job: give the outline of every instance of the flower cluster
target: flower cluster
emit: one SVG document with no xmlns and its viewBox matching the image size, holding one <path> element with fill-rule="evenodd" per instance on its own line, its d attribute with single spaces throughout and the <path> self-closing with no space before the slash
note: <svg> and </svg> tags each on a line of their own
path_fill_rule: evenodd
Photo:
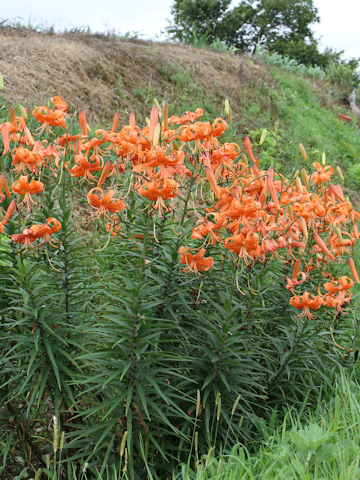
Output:
<svg viewBox="0 0 360 480">
<path fill-rule="evenodd" d="M 68 105 L 59 97 L 53 97 L 50 106 L 37 106 L 31 114 L 41 125 L 32 135 L 28 127 L 26 115 L 18 116 L 10 109 L 10 121 L 0 125 L 4 156 L 8 154 L 11 161 L 10 171 L 0 175 L 0 201 L 18 194 L 29 211 L 35 202 L 31 196 L 43 193 L 45 186 L 40 177 L 43 169 L 49 169 L 55 179 L 67 175 L 79 186 L 89 185 L 86 197 L 92 212 L 91 218 L 105 223 L 105 230 L 114 238 L 121 229 L 121 214 L 126 215 L 126 198 L 131 190 L 145 203 L 147 198 L 149 216 L 158 215 L 164 219 L 171 211 L 175 219 L 174 206 L 181 191 L 189 191 L 195 186 L 194 210 L 194 225 L 188 239 L 193 244 L 179 247 L 180 263 L 185 271 L 200 275 L 213 267 L 214 261 L 206 249 L 218 249 L 232 258 L 237 266 L 240 262 L 246 266 L 256 263 L 281 262 L 284 267 L 284 287 L 291 293 L 290 305 L 301 311 L 300 315 L 310 318 L 323 306 L 340 310 L 351 300 L 353 280 L 346 276 L 334 278 L 332 264 L 347 261 L 355 281 L 360 282 L 350 254 L 359 236 L 356 223 L 360 216 L 342 190 L 341 186 L 333 183 L 334 167 L 318 162 L 313 163 L 314 173 L 297 172 L 293 178 L 287 178 L 270 168 L 262 170 L 260 158 L 255 158 L 249 138 L 245 138 L 243 147 L 235 143 L 221 143 L 220 138 L 227 129 L 227 122 L 219 117 L 212 122 L 199 120 L 203 114 L 202 109 L 169 118 L 167 105 L 161 113 L 154 105 L 146 128 L 137 127 L 134 114 L 130 115 L 128 125 L 118 128 L 120 116 L 116 113 L 110 130 L 97 129 L 92 135 L 83 110 L 79 114 L 80 131 L 73 134 L 67 125 Z M 51 217 L 42 225 L 34 225 L 11 237 L 14 242 L 30 247 L 38 238 L 55 246 L 50 237 L 62 228 L 59 221 Z M 15 210 L 15 204 L 12 200 L 0 225 L 1 233 Z M 314 292 L 315 272 L 321 272 L 322 281 L 318 281 Z M 10 191 L 6 178 L 8 174 L 14 176 Z M 38 136 L 45 133 L 47 139 L 37 140 Z M 102 189 L 106 181 L 111 185 L 106 189 Z"/>
</svg>

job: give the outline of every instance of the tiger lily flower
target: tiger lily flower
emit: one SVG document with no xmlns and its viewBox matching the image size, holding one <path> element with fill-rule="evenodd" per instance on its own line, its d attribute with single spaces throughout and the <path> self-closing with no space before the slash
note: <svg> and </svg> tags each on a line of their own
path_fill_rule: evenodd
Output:
<svg viewBox="0 0 360 480">
<path fill-rule="evenodd" d="M 168 210 L 168 207 L 166 207 L 164 201 L 177 196 L 178 192 L 178 183 L 174 180 L 169 178 L 165 178 L 165 180 L 161 182 L 156 181 L 146 182 L 143 183 L 138 190 L 139 194 L 151 200 L 156 202 L 154 208 L 159 210 L 161 216 L 162 209 Z"/>
<path fill-rule="evenodd" d="M 65 113 L 68 109 L 68 104 L 59 96 L 53 96 L 50 101 L 54 105 L 55 109 L 59 110 Z"/>
<path fill-rule="evenodd" d="M 352 298 L 352 293 L 349 291 L 341 291 L 336 294 L 333 294 L 329 293 L 325 295 L 324 300 L 324 305 L 330 308 L 334 308 L 338 311 L 343 311 L 342 307 L 346 304 L 344 303 L 350 302 Z"/>
<path fill-rule="evenodd" d="M 301 276 L 300 280 L 298 280 L 298 276 L 294 278 L 292 276 L 291 280 L 289 277 L 286 277 L 287 283 L 285 287 L 288 290 L 293 290 L 295 286 L 301 285 L 302 284 L 306 281 L 307 277 L 305 273 L 304 272 L 300 272 L 299 275 Z"/>
<path fill-rule="evenodd" d="M 193 271 L 197 276 L 198 272 L 207 271 L 214 265 L 214 261 L 212 257 L 204 257 L 206 252 L 205 248 L 201 248 L 198 253 L 194 255 L 190 253 L 188 247 L 180 247 L 179 251 L 180 255 L 180 263 L 187 265 L 184 269 L 184 271 Z"/>
<path fill-rule="evenodd" d="M 339 277 L 337 281 L 325 282 L 324 287 L 328 294 L 332 294 L 330 295 L 336 294 L 342 291 L 345 291 L 351 289 L 354 283 L 353 280 L 346 276 L 341 276 L 343 277 Z"/>
<path fill-rule="evenodd" d="M 11 121 L 6 123 L 7 126 L 9 131 L 11 141 L 19 141 L 22 132 L 26 124 L 25 118 L 22 116 L 20 117 L 16 116 L 14 110 L 11 108 L 9 108 L 9 113 L 10 119 Z"/>
<path fill-rule="evenodd" d="M 304 311 L 298 316 L 300 317 L 304 316 L 308 319 L 312 319 L 316 316 L 309 311 L 312 310 L 318 310 L 324 303 L 323 297 L 319 295 L 315 296 L 316 295 L 310 295 L 307 291 L 300 295 L 295 295 L 289 299 L 289 303 L 297 309 L 299 310 L 301 309 Z"/>
<path fill-rule="evenodd" d="M 329 166 L 330 165 L 324 166 L 323 166 L 318 162 L 313 163 L 313 164 L 316 170 L 316 173 L 312 175 L 311 179 L 314 183 L 319 184 L 323 182 L 329 182 L 334 171 L 333 167 Z"/>
<path fill-rule="evenodd" d="M 34 109 L 32 113 L 34 117 L 42 126 L 38 132 L 38 134 L 42 133 L 44 129 L 49 132 L 50 127 L 61 127 L 65 130 L 67 127 L 65 122 L 64 113 L 63 111 L 58 109 L 52 110 L 45 106 L 39 106 Z"/>
<path fill-rule="evenodd" d="M 202 239 L 207 235 L 208 239 L 212 246 L 215 246 L 220 239 L 219 231 L 223 225 L 221 224 L 216 224 L 210 221 L 204 219 L 199 221 L 199 225 L 192 230 L 191 239 Z"/>
<path fill-rule="evenodd" d="M 188 111 L 186 111 L 181 117 L 177 116 L 172 116 L 168 119 L 168 123 L 170 124 L 181 125 L 188 124 L 195 121 L 203 115 L 203 109 L 199 108 L 194 112 Z M 167 129 L 167 124 L 165 128 Z"/>
<path fill-rule="evenodd" d="M 40 166 L 44 159 L 43 153 L 38 149 L 30 150 L 24 147 L 18 147 L 13 150 L 11 154 L 12 156 L 12 164 L 15 168 L 16 175 L 22 172 L 26 175 L 26 169 L 35 174 L 38 174 Z"/>
<path fill-rule="evenodd" d="M 69 162 L 65 162 L 65 167 L 68 171 L 72 177 L 78 178 L 82 177 L 81 184 L 86 180 L 89 184 L 92 180 L 96 180 L 92 173 L 101 170 L 103 167 L 103 159 L 99 156 L 95 156 L 91 155 L 90 160 L 87 155 L 82 153 L 77 154 L 79 155 L 75 155 L 75 163 L 73 167 L 69 169 Z"/>
<path fill-rule="evenodd" d="M 22 176 L 12 184 L 12 188 L 13 192 L 18 193 L 16 194 L 24 195 L 24 198 L 22 204 L 26 204 L 29 212 L 31 209 L 31 203 L 36 204 L 36 203 L 31 197 L 33 194 L 42 192 L 44 189 L 44 184 L 40 181 L 34 179 L 29 183 L 27 176 Z"/>
<path fill-rule="evenodd" d="M 246 263 L 248 258 L 253 259 L 261 254 L 261 250 L 259 247 L 259 235 L 251 230 L 246 233 L 242 233 L 236 234 L 230 237 L 225 240 L 224 247 L 229 250 L 238 255 L 238 259 L 244 259 Z"/>
<path fill-rule="evenodd" d="M 50 238 L 52 234 L 58 232 L 61 228 L 61 224 L 55 217 L 49 217 L 47 223 L 40 225 L 34 225 L 29 228 L 24 229 L 23 233 L 12 235 L 11 239 L 16 243 L 21 243 L 25 245 L 26 251 L 28 247 L 32 248 L 34 241 L 42 237 L 42 244 L 47 242 L 52 246 L 56 247 Z"/>
<path fill-rule="evenodd" d="M 120 199 L 118 200 L 113 198 L 115 194 L 115 190 L 109 190 L 105 195 L 101 188 L 95 187 L 89 191 L 87 196 L 89 205 L 98 211 L 92 216 L 99 217 L 110 218 L 107 212 L 116 213 L 125 209 L 125 203 Z"/>
</svg>

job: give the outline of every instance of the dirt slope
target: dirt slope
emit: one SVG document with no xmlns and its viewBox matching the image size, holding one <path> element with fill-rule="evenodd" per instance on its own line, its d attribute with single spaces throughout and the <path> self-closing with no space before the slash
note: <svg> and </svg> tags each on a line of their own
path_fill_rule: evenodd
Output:
<svg viewBox="0 0 360 480">
<path fill-rule="evenodd" d="M 244 86 L 264 82 L 265 71 L 248 59 L 231 54 L 164 43 L 158 43 L 121 39 L 109 36 L 78 34 L 55 35 L 38 33 L 33 31 L 1 27 L 0 32 L 0 72 L 4 77 L 3 99 L 10 104 L 21 103 L 25 105 L 41 104 L 48 101 L 53 95 L 61 95 L 75 110 L 86 108 L 90 119 L 98 121 L 110 120 L 117 109 L 125 118 L 132 110 L 143 115 L 147 112 L 155 96 L 160 100 L 164 99 L 174 104 L 181 104 L 206 98 L 214 105 L 221 104 L 225 97 L 229 97 L 237 109 L 245 108 L 248 100 Z"/>
</svg>

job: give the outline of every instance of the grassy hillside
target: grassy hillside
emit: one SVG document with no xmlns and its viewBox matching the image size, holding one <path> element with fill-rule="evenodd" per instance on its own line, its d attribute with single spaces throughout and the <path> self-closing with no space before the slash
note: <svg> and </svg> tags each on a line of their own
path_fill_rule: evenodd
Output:
<svg viewBox="0 0 360 480">
<path fill-rule="evenodd" d="M 154 97 L 167 99 L 175 110 L 191 107 L 200 103 L 210 111 L 218 112 L 225 97 L 230 97 L 239 113 L 249 109 L 250 92 L 255 91 L 259 93 L 264 85 L 267 72 L 249 60 L 225 53 L 175 45 L 122 39 L 117 37 L 79 34 L 52 35 L 4 27 L 0 32 L 0 46 L 2 53 L 0 60 L 0 70 L 5 79 L 3 98 L 10 103 L 18 102 L 26 104 L 46 102 L 55 92 L 65 98 L 76 109 L 87 107 L 90 118 L 96 122 L 110 121 L 115 111 L 120 110 L 124 120 L 132 110 L 141 115 L 147 114 Z"/>
<path fill-rule="evenodd" d="M 140 123 L 146 118 L 155 98 L 169 102 L 171 114 L 179 114 L 186 110 L 202 106 L 209 118 L 222 115 L 224 98 L 229 98 L 233 113 L 233 121 L 226 138 L 237 141 L 249 132 L 253 141 L 259 140 L 263 127 L 271 132 L 261 149 L 263 162 L 275 163 L 279 157 L 287 159 L 283 167 L 294 168 L 294 162 L 303 165 L 297 144 L 304 143 L 309 156 L 309 165 L 325 152 L 330 163 L 351 170 L 346 184 L 354 189 L 360 188 L 360 138 L 357 123 L 345 124 L 336 113 L 347 113 L 347 107 L 335 100 L 341 98 L 341 91 L 334 93 L 334 88 L 322 80 L 307 78 L 247 57 L 241 57 L 229 52 L 216 51 L 166 43 L 155 43 L 104 35 L 74 34 L 52 35 L 24 29 L 1 27 L 0 32 L 0 72 L 4 77 L 3 101 L 8 105 L 21 104 L 28 106 L 45 103 L 55 94 L 64 97 L 74 111 L 85 109 L 91 124 L 109 125 L 115 112 L 120 111 L 121 122 L 126 122 L 130 112 L 134 110 Z"/>
</svg>

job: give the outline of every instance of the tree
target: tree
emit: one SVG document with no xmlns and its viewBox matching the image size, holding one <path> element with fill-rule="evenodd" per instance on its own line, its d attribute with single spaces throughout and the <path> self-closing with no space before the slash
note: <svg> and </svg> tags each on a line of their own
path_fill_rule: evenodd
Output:
<svg viewBox="0 0 360 480">
<path fill-rule="evenodd" d="M 173 38 L 185 42 L 192 39 L 194 35 L 205 38 L 210 43 L 218 38 L 221 30 L 221 23 L 225 13 L 232 0 L 175 0 L 171 10 L 173 17 L 173 23 L 167 29 Z"/>
<path fill-rule="evenodd" d="M 217 38 L 243 51 L 254 51 L 257 44 L 264 45 L 269 50 L 290 56 L 306 64 L 318 64 L 319 58 L 318 44 L 310 28 L 313 23 L 319 22 L 318 11 L 311 0 L 242 0 L 235 8 L 229 9 L 230 0 L 176 0 L 172 6 L 173 22 L 167 31 L 175 38 L 182 41 L 191 39 L 194 35 L 206 37 L 209 44 Z"/>
<path fill-rule="evenodd" d="M 252 40 L 256 43 L 266 44 L 268 49 L 277 51 L 280 53 L 286 53 L 286 45 L 289 43 L 303 43 L 313 41 L 313 34 L 310 28 L 310 25 L 319 21 L 316 8 L 313 4 L 313 0 L 262 0 L 257 4 L 256 11 L 255 34 Z"/>
</svg>

